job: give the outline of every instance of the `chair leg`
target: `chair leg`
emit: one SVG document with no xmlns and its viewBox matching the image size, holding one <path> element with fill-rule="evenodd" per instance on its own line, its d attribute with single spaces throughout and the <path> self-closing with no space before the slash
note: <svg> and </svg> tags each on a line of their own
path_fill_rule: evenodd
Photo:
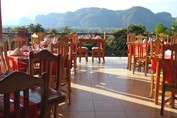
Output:
<svg viewBox="0 0 177 118">
<path fill-rule="evenodd" d="M 99 51 L 98 53 L 98 57 L 99 61 L 100 64 L 100 57 L 101 59 L 100 55 L 101 55 Z"/>
<path fill-rule="evenodd" d="M 132 60 L 132 56 L 130 54 L 129 56 L 129 70 L 131 71 Z"/>
<path fill-rule="evenodd" d="M 128 58 L 127 61 L 127 68 L 129 71 L 129 55 L 126 57 Z"/>
<path fill-rule="evenodd" d="M 78 56 L 74 57 L 74 73 L 76 73 L 77 65 L 77 57 Z"/>
<path fill-rule="evenodd" d="M 92 50 L 92 62 L 94 62 L 94 52 Z"/>
<path fill-rule="evenodd" d="M 165 99 L 165 87 L 163 85 L 162 95 L 162 99 L 161 106 L 160 115 L 163 115 L 164 111 Z"/>
<path fill-rule="evenodd" d="M 133 71 L 132 71 L 134 75 L 134 73 L 136 64 L 136 60 L 134 58 L 133 67 Z"/>
<path fill-rule="evenodd" d="M 105 57 L 103 52 L 102 56 L 103 60 L 103 63 L 105 63 Z"/>
<path fill-rule="evenodd" d="M 87 51 L 85 55 L 86 55 L 85 59 L 86 57 L 86 62 L 88 62 L 88 53 Z"/>
<path fill-rule="evenodd" d="M 145 73 L 145 77 L 147 74 L 147 69 L 148 71 L 147 65 L 148 67 L 147 62 L 146 60 L 145 62 L 145 67 L 144 65 Z"/>
<path fill-rule="evenodd" d="M 59 107 L 60 106 L 56 105 L 54 107 L 54 118 L 59 118 Z"/>
<path fill-rule="evenodd" d="M 154 86 L 154 80 L 153 75 L 154 71 L 152 69 L 151 74 L 151 78 L 150 91 L 150 97 L 152 98 Z"/>
</svg>

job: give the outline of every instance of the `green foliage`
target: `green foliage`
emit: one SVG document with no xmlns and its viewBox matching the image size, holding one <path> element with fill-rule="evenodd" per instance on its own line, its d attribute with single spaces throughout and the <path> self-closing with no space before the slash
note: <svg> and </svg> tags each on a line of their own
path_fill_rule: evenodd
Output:
<svg viewBox="0 0 177 118">
<path fill-rule="evenodd" d="M 18 32 L 19 30 L 23 30 L 28 31 L 28 27 L 24 26 L 16 26 L 18 27 L 14 27 L 13 30 L 14 32 Z"/>
<path fill-rule="evenodd" d="M 172 21 L 171 26 L 171 30 L 170 34 L 173 35 L 177 35 L 177 18 L 176 21 Z"/>
<path fill-rule="evenodd" d="M 156 35 L 160 34 L 161 33 L 166 33 L 166 27 L 161 23 L 157 23 L 159 24 L 156 24 L 154 31 Z"/>
<path fill-rule="evenodd" d="M 65 33 L 66 34 L 72 32 L 72 29 L 68 26 L 66 26 L 62 28 L 60 32 L 61 33 Z"/>
<path fill-rule="evenodd" d="M 60 35 L 63 36 L 66 34 L 70 33 L 71 31 L 72 33 L 72 29 L 70 27 L 66 26 L 62 28 L 60 32 Z"/>
<path fill-rule="evenodd" d="M 54 28 L 50 30 L 48 34 L 49 37 L 52 38 L 56 36 L 57 34 L 57 30 Z"/>
<path fill-rule="evenodd" d="M 128 29 L 127 33 L 133 33 L 138 34 L 142 34 L 146 31 L 146 27 L 145 26 L 141 24 L 137 25 L 133 24 L 130 24 L 128 27 Z"/>
<path fill-rule="evenodd" d="M 42 25 L 38 24 L 37 25 L 33 24 L 31 24 L 27 26 L 28 28 L 29 33 L 30 32 L 34 32 L 32 33 L 37 32 L 44 32 L 44 27 L 43 29 Z"/>
</svg>

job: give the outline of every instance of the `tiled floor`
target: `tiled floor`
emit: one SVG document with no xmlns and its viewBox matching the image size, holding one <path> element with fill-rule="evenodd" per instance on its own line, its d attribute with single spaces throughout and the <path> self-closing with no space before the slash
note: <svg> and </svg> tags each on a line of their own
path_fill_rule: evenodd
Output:
<svg viewBox="0 0 177 118">
<path fill-rule="evenodd" d="M 136 72 L 134 74 L 126 69 L 127 65 L 127 58 L 123 57 L 124 58 L 116 57 L 106 57 L 106 61 L 105 64 L 99 63 L 95 60 L 93 64 L 90 57 L 87 64 L 83 58 L 81 63 L 78 63 L 77 74 L 72 73 L 72 104 L 70 105 L 65 104 L 60 106 L 60 114 L 61 118 L 177 118 L 177 109 L 173 109 L 166 106 L 165 108 L 164 117 L 160 116 L 160 105 L 155 105 L 152 98 L 149 98 L 150 82 L 150 74 L 145 78 L 144 73 L 140 73 Z M 161 98 L 159 97 L 159 103 Z"/>
</svg>

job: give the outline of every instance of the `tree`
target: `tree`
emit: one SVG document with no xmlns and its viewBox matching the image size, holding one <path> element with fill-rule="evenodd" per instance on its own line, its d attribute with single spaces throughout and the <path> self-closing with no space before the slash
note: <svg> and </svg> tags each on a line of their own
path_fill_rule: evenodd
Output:
<svg viewBox="0 0 177 118">
<path fill-rule="evenodd" d="M 27 26 L 28 28 L 29 33 L 30 32 L 34 32 L 32 33 L 37 32 L 44 32 L 44 27 L 43 29 L 42 25 L 38 24 L 37 25 L 31 24 Z"/>
<path fill-rule="evenodd" d="M 161 23 L 157 23 L 159 24 L 156 24 L 154 31 L 156 35 L 156 36 L 161 33 L 166 33 L 166 27 Z"/>
<path fill-rule="evenodd" d="M 128 29 L 127 33 L 133 33 L 138 34 L 142 34 L 146 31 L 146 27 L 145 26 L 141 24 L 137 25 L 133 24 L 130 24 L 128 27 Z"/>
<path fill-rule="evenodd" d="M 176 25 L 177 21 L 177 18 L 176 21 L 172 21 L 171 26 L 171 35 L 177 35 L 177 23 Z"/>
<path fill-rule="evenodd" d="M 25 26 L 16 26 L 18 27 L 14 27 L 13 30 L 15 32 L 20 31 L 18 30 L 23 30 L 28 31 L 28 28 Z"/>
</svg>

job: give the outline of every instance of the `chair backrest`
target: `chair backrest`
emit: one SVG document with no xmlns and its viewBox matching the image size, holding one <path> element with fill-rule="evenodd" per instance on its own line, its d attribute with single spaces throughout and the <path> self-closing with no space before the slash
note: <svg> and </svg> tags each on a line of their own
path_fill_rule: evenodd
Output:
<svg viewBox="0 0 177 118">
<path fill-rule="evenodd" d="M 78 44 L 79 43 L 78 34 L 74 32 L 71 32 L 71 33 L 67 35 L 68 39 L 70 39 L 72 44 L 72 52 L 77 52 Z"/>
<path fill-rule="evenodd" d="M 47 50 L 43 50 L 37 53 L 31 52 L 30 53 L 30 57 L 29 55 L 30 61 L 30 75 L 32 75 L 36 74 L 40 75 L 44 72 L 48 72 L 49 74 L 49 87 L 51 87 L 57 90 L 58 90 L 59 86 L 60 86 L 61 70 L 61 65 L 62 61 L 61 56 L 60 54 L 56 55 L 55 55 L 49 51 Z M 36 61 L 39 66 L 39 70 L 38 73 L 34 73 L 34 64 L 36 64 Z"/>
<path fill-rule="evenodd" d="M 0 94 L 4 97 L 3 101 L 1 101 L 4 106 L 4 117 L 7 118 L 14 117 L 18 118 L 22 117 L 25 118 L 29 118 L 30 116 L 31 111 L 29 111 L 34 109 L 37 110 L 37 107 L 38 106 L 34 107 L 35 103 L 32 105 L 28 104 L 32 101 L 29 100 L 29 90 L 33 87 L 37 85 L 39 85 L 40 86 L 42 91 L 41 94 L 40 116 L 42 118 L 46 118 L 46 117 L 48 113 L 48 102 L 47 104 L 48 96 L 48 88 L 47 90 L 48 83 L 47 79 L 48 75 L 49 74 L 45 73 L 41 76 L 43 77 L 34 77 L 22 72 L 18 72 L 16 71 L 6 76 L 0 80 Z M 21 107 L 22 105 L 23 107 L 23 108 Z M 14 111 L 13 113 L 11 112 Z M 21 110 L 22 109 L 24 110 Z"/>
<path fill-rule="evenodd" d="M 163 41 L 169 43 L 169 35 L 167 34 L 161 33 L 157 35 L 157 39 L 165 40 Z"/>
<path fill-rule="evenodd" d="M 18 32 L 17 36 L 22 36 L 20 37 L 26 38 L 26 31 L 24 30 L 18 30 Z"/>
<path fill-rule="evenodd" d="M 60 54 L 62 54 L 62 62 L 63 62 L 61 67 L 62 69 L 62 78 L 67 77 L 69 80 L 70 78 L 70 72 L 72 61 L 72 49 L 70 44 L 65 42 L 61 40 L 60 40 L 55 44 L 51 43 L 50 51 L 53 53 Z"/>
<path fill-rule="evenodd" d="M 102 47 L 104 51 L 105 49 L 107 36 L 107 33 L 106 32 L 102 33 L 104 34 L 103 37 L 103 42 Z"/>
<path fill-rule="evenodd" d="M 46 36 L 46 33 L 42 32 L 37 32 L 36 34 L 38 35 L 39 41 L 43 41 L 45 36 Z"/>
<path fill-rule="evenodd" d="M 68 35 L 66 35 L 64 36 L 60 38 L 59 37 L 59 41 L 62 41 L 66 43 L 70 42 L 70 44 L 72 40 L 70 40 L 72 39 L 66 36 Z"/>
<path fill-rule="evenodd" d="M 171 91 L 175 92 L 173 91 L 177 92 L 177 44 L 172 45 L 167 47 L 164 47 L 163 54 L 163 85 L 166 86 L 166 91 Z"/>
<path fill-rule="evenodd" d="M 148 37 L 146 36 L 144 36 L 140 34 L 138 35 L 136 35 L 135 38 L 134 45 L 133 46 L 134 56 L 137 57 L 143 58 L 148 56 L 148 44 L 147 46 Z"/>
<path fill-rule="evenodd" d="M 59 40 L 58 42 L 54 44 L 52 42 L 50 45 L 50 50 L 52 53 L 61 54 L 62 54 L 63 57 L 67 57 L 70 61 L 71 60 L 71 56 L 72 52 L 71 53 L 72 49 L 71 44 L 70 42 L 66 42 L 62 40 Z"/>
<path fill-rule="evenodd" d="M 173 35 L 175 36 L 172 36 L 171 43 L 171 45 L 176 44 L 177 44 L 177 35 Z"/>
<path fill-rule="evenodd" d="M 10 69 L 9 60 L 8 62 L 7 55 L 7 45 L 5 43 L 1 42 L 0 43 L 0 73 L 3 73 Z"/>
<path fill-rule="evenodd" d="M 134 33 L 131 33 L 127 34 L 127 43 L 134 43 L 136 34 Z"/>
<path fill-rule="evenodd" d="M 28 46 L 28 39 L 26 38 L 20 37 L 22 36 L 16 36 L 18 37 L 9 38 L 8 41 L 8 50 L 12 50 L 16 48 L 20 48 L 24 45 Z"/>
<path fill-rule="evenodd" d="M 134 33 L 130 33 L 128 34 L 127 35 L 127 42 L 128 54 L 131 54 L 132 56 L 133 52 L 133 46 L 135 39 L 136 34 Z"/>
<path fill-rule="evenodd" d="M 39 39 L 37 34 L 35 33 L 31 35 L 31 45 L 33 46 L 34 43 L 38 43 L 39 45 Z"/>
<path fill-rule="evenodd" d="M 150 58 L 154 58 L 162 56 L 164 44 L 164 41 L 159 39 L 154 40 L 150 41 Z"/>
</svg>

